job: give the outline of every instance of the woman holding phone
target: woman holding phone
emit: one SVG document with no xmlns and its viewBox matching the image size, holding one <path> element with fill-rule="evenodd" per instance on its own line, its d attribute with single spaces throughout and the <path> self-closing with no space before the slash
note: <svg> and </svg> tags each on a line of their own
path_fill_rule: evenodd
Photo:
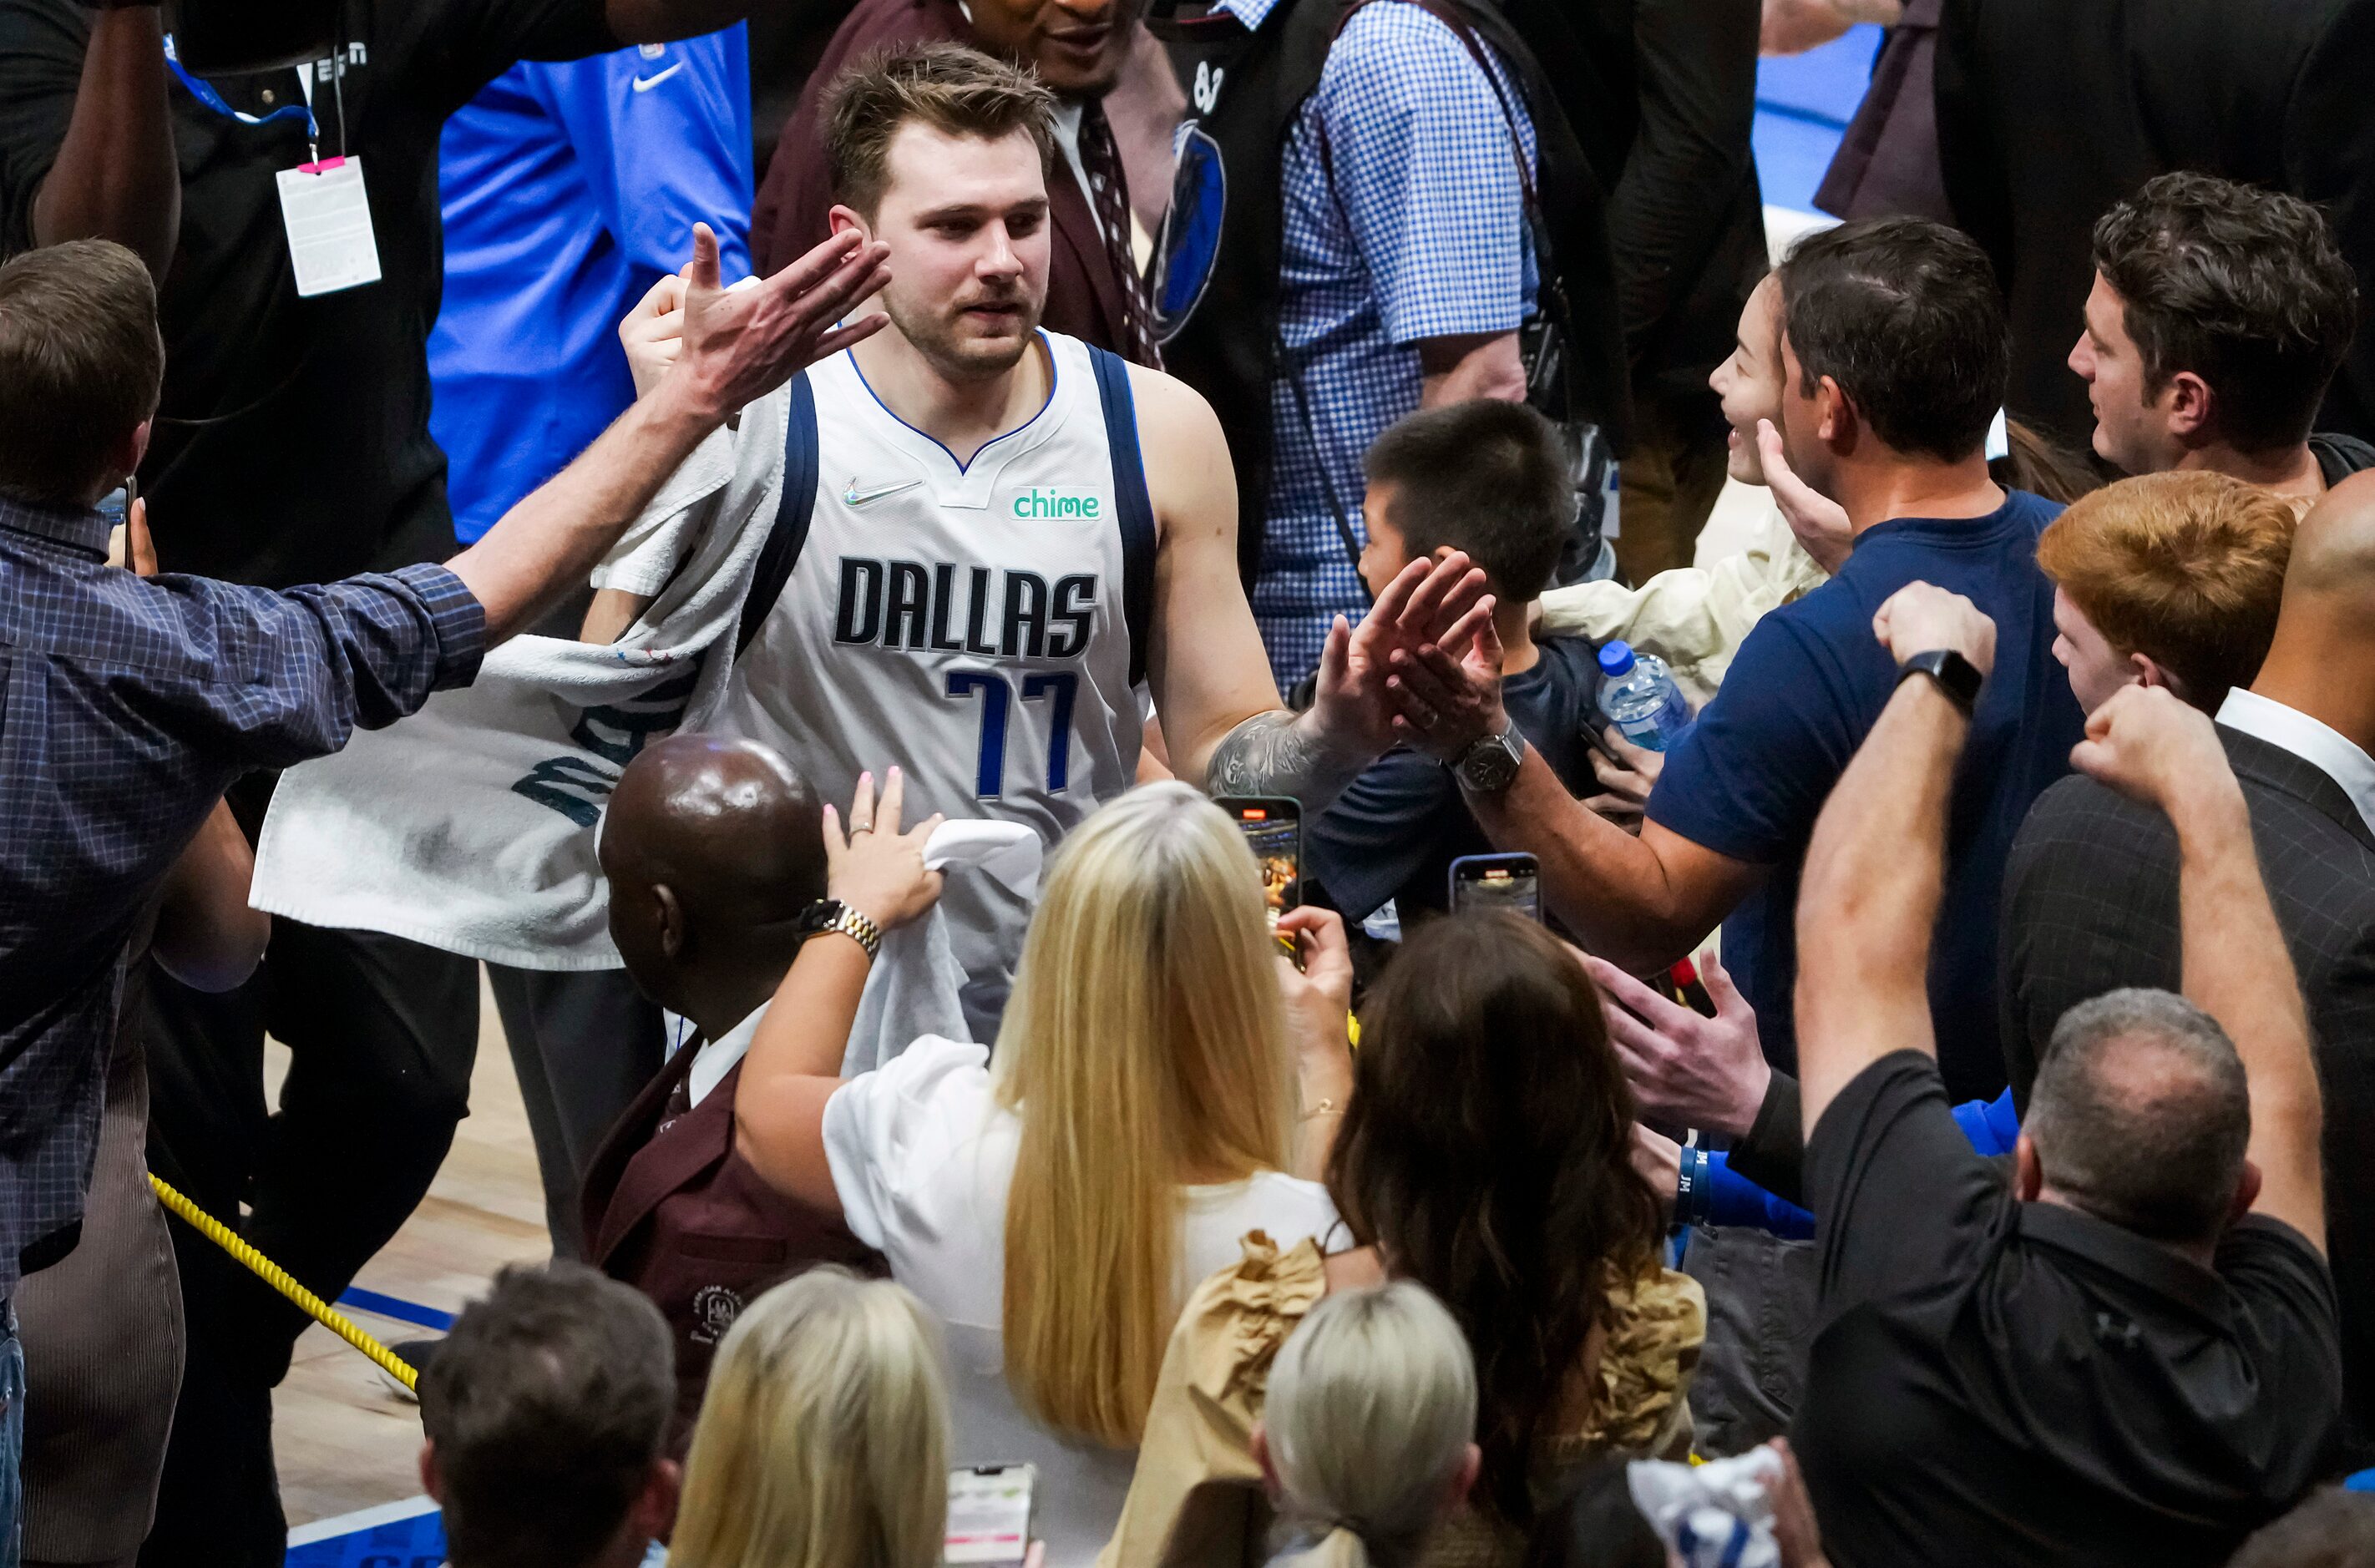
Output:
<svg viewBox="0 0 2375 1568">
<path fill-rule="evenodd" d="M 829 892 L 843 921 L 802 948 L 745 1060 L 736 1105 L 738 1145 L 762 1176 L 799 1199 L 834 1209 L 947 1327 L 952 1367 L 956 1463 L 1035 1466 L 1038 1527 L 1050 1568 L 1090 1563 L 1117 1520 L 1169 1331 L 1191 1283 L 1238 1257 L 1240 1237 L 1259 1229 L 1285 1245 L 1326 1240 L 1337 1210 L 1318 1182 L 1352 1079 L 1345 1020 L 1352 972 L 1340 918 L 1314 909 L 1288 911 L 1277 929 L 1297 945 L 1300 967 L 1278 955 L 1253 855 L 1229 817 L 1187 784 L 1151 784 L 1111 802 L 1069 836 L 1051 859 L 995 1050 L 927 1036 L 880 1069 L 845 1081 L 835 1077 L 871 956 L 868 936 L 922 914 L 939 883 L 921 864 L 930 820 L 902 835 L 895 769 L 879 808 L 862 780 L 846 832 L 828 811 Z"/>
<path fill-rule="evenodd" d="M 1239 1262 L 1207 1278 L 1184 1307 L 1166 1355 L 1123 1521 L 1101 1560 L 1111 1568 L 1189 1562 L 1168 1554 L 1179 1524 L 1215 1485 L 1251 1485 L 1261 1472 L 1253 1441 L 1274 1358 L 1317 1302 L 1388 1278 L 1424 1284 L 1453 1315 L 1475 1356 L 1479 1471 L 1465 1502 L 1404 1558 L 1425 1568 L 1518 1568 L 1536 1510 L 1588 1464 L 1609 1457 L 1682 1457 L 1693 1434 L 1686 1396 L 1705 1333 L 1705 1298 L 1697 1282 L 1660 1266 L 1663 1212 L 1635 1156 L 1636 1103 L 1610 1040 L 1597 989 L 1577 953 L 1534 921 L 1495 911 L 1436 919 L 1414 934 L 1365 997 L 1355 1089 L 1326 1178 L 1356 1249 L 1324 1257 L 1318 1247 L 1248 1236 Z"/>
</svg>

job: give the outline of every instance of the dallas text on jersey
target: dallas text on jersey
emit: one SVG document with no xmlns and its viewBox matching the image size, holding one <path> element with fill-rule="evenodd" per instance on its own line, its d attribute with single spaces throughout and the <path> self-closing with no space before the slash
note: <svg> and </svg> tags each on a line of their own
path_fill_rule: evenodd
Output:
<svg viewBox="0 0 2375 1568">
<path fill-rule="evenodd" d="M 1089 645 L 1100 584 L 1094 573 L 1067 574 L 1050 581 L 1035 572 L 845 556 L 840 559 L 834 639 L 837 643 L 993 656 L 1067 659 L 1081 656 Z"/>
</svg>

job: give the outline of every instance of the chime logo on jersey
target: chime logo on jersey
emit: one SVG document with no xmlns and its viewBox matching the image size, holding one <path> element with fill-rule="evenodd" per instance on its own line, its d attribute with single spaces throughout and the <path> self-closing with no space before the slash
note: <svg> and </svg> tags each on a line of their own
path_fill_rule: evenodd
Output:
<svg viewBox="0 0 2375 1568">
<path fill-rule="evenodd" d="M 1102 498 L 1094 492 L 1069 491 L 1054 487 L 1035 487 L 1015 497 L 1011 504 L 1012 516 L 1022 519 L 1055 519 L 1063 518 L 1099 519 L 1102 515 Z"/>
<path fill-rule="evenodd" d="M 1090 642 L 1100 582 L 1094 573 L 1067 574 L 1052 580 L 1034 572 L 845 556 L 841 558 L 833 640 L 838 643 L 1009 657 L 1069 658 L 1083 655 Z"/>
</svg>

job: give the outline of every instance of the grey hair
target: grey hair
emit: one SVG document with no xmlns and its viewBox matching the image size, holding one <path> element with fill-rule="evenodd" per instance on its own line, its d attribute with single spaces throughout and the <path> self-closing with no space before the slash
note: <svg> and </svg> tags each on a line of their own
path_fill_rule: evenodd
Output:
<svg viewBox="0 0 2375 1568">
<path fill-rule="evenodd" d="M 2071 1008 L 2055 1027 L 2031 1095 L 2024 1127 L 2037 1151 L 2045 1181 L 2086 1211 L 2156 1241 L 2194 1243 L 2214 1239 L 2225 1221 L 2242 1173 L 2251 1128 L 2248 1084 L 2233 1043 L 2215 1019 L 2178 995 L 2153 989 L 2122 987 Z"/>
<path fill-rule="evenodd" d="M 1359 1539 L 1365 1560 L 1386 1565 L 1414 1561 L 1446 1500 L 1445 1491 L 1474 1435 L 1478 1397 L 1472 1353 L 1455 1319 L 1435 1295 L 1412 1281 L 1397 1281 L 1380 1287 L 1330 1293 L 1314 1307 L 1281 1350 L 1270 1375 L 1263 1419 L 1273 1462 L 1291 1513 L 1309 1522 L 1344 1528 Z"/>
</svg>

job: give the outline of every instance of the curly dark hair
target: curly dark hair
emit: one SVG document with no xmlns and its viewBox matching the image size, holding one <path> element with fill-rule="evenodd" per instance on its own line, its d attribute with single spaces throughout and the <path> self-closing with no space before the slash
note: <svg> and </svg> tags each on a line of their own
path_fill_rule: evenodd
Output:
<svg viewBox="0 0 2375 1568">
<path fill-rule="evenodd" d="M 1408 941 L 1365 999 L 1353 1091 L 1329 1167 L 1328 1188 L 1358 1241 L 1377 1246 L 1391 1273 L 1424 1283 L 1448 1305 L 1475 1351 L 1479 1385 L 1480 1503 L 1520 1529 L 1531 1524 L 1530 1469 L 1604 1306 L 1609 1281 L 1643 1276 L 1654 1267 L 1662 1219 L 1655 1197 L 1628 1159 L 1637 1103 L 1608 1039 L 1597 989 L 1570 952 L 1538 925 L 1505 912 L 1436 920 Z"/>
</svg>

